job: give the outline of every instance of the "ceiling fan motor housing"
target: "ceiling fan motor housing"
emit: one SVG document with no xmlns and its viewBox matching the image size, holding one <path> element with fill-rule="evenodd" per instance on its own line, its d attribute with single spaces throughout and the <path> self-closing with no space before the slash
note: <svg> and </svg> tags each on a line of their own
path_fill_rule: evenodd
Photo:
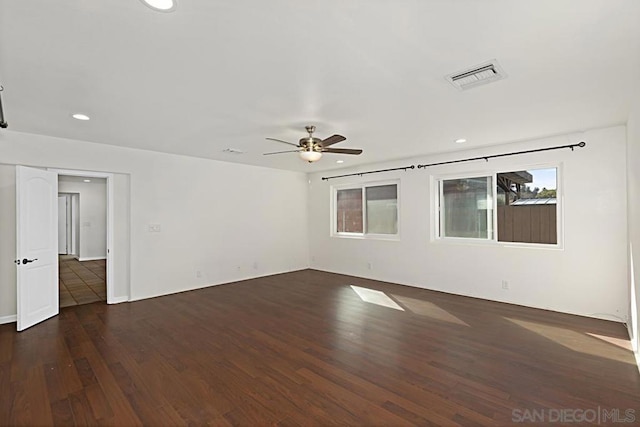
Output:
<svg viewBox="0 0 640 427">
<path fill-rule="evenodd" d="M 310 146 L 314 151 L 320 151 L 322 148 L 321 139 L 313 137 L 308 137 L 304 138 L 299 139 L 299 145 L 300 147 L 306 149 L 304 150 L 309 150 Z"/>
</svg>

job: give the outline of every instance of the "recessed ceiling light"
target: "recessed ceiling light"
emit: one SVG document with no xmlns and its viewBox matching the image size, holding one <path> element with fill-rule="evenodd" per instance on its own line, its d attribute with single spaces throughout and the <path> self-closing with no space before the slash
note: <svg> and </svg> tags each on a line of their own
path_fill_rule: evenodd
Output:
<svg viewBox="0 0 640 427">
<path fill-rule="evenodd" d="M 90 120 L 90 117 L 84 114 L 78 113 L 72 114 L 72 116 L 75 119 L 79 120 L 86 121 Z"/>
<path fill-rule="evenodd" d="M 86 183 L 90 183 L 92 181 L 89 179 L 84 179 L 83 181 Z"/>
<path fill-rule="evenodd" d="M 336 163 L 340 164 L 344 163 L 344 160 L 337 160 Z"/>
<path fill-rule="evenodd" d="M 170 12 L 174 11 L 177 5 L 177 0 L 141 0 L 145 5 L 152 9 L 156 11 L 165 12 Z"/>
<path fill-rule="evenodd" d="M 467 140 L 463 138 L 462 138 L 455 140 L 456 141 L 454 142 L 459 144 L 467 142 Z"/>
</svg>

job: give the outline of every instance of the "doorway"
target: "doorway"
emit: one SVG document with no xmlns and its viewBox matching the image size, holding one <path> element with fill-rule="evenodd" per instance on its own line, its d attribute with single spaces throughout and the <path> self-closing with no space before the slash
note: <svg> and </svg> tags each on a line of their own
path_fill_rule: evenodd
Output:
<svg viewBox="0 0 640 427">
<path fill-rule="evenodd" d="M 107 178 L 58 174 L 58 197 L 59 303 L 60 308 L 76 305 L 107 301 L 106 283 L 107 279 Z"/>
<path fill-rule="evenodd" d="M 67 197 L 72 206 L 67 211 L 70 215 L 70 225 L 67 229 L 67 236 L 70 236 L 71 244 L 67 246 L 67 255 L 59 254 L 59 277 L 60 307 L 103 301 L 107 303 L 115 303 L 114 290 L 113 250 L 114 210 L 113 200 L 114 188 L 113 174 L 99 172 L 56 169 L 48 169 L 58 174 L 58 195 Z"/>
<path fill-rule="evenodd" d="M 16 197 L 16 263 L 17 330 L 22 331 L 59 313 L 59 282 L 60 282 L 58 253 L 60 248 L 58 244 L 58 176 L 65 175 L 89 179 L 98 178 L 106 180 L 106 208 L 103 214 L 106 219 L 106 231 L 103 231 L 103 245 L 106 250 L 106 261 L 104 254 L 97 259 L 83 259 L 82 247 L 79 246 L 78 261 L 105 261 L 106 303 L 116 303 L 126 299 L 114 297 L 114 263 L 115 253 L 112 248 L 114 243 L 114 175 L 109 173 L 53 169 L 44 170 L 39 168 L 16 165 L 15 169 Z M 86 226 L 92 226 L 90 217 Z"/>
</svg>

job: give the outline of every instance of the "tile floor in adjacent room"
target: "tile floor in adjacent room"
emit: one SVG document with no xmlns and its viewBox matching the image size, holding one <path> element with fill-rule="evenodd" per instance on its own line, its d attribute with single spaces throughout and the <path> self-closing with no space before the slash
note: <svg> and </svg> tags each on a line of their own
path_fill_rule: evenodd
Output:
<svg viewBox="0 0 640 427">
<path fill-rule="evenodd" d="M 59 272 L 60 308 L 65 307 L 85 304 L 102 301 L 106 301 L 106 260 L 85 261 L 81 262 L 72 256 L 62 255 L 59 258 Z"/>
</svg>

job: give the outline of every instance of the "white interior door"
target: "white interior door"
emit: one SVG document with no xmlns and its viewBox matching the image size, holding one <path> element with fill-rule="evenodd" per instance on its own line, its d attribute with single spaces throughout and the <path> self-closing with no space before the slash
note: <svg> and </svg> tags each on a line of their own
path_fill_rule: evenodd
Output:
<svg viewBox="0 0 640 427">
<path fill-rule="evenodd" d="M 67 229 L 68 222 L 67 219 L 67 196 L 58 196 L 58 254 L 64 255 L 68 254 Z"/>
<path fill-rule="evenodd" d="M 17 330 L 21 331 L 40 322 L 58 314 L 59 310 L 58 279 L 58 204 L 57 200 L 58 192 L 57 174 L 53 172 L 20 166 L 16 166 L 17 226 Z"/>
</svg>

